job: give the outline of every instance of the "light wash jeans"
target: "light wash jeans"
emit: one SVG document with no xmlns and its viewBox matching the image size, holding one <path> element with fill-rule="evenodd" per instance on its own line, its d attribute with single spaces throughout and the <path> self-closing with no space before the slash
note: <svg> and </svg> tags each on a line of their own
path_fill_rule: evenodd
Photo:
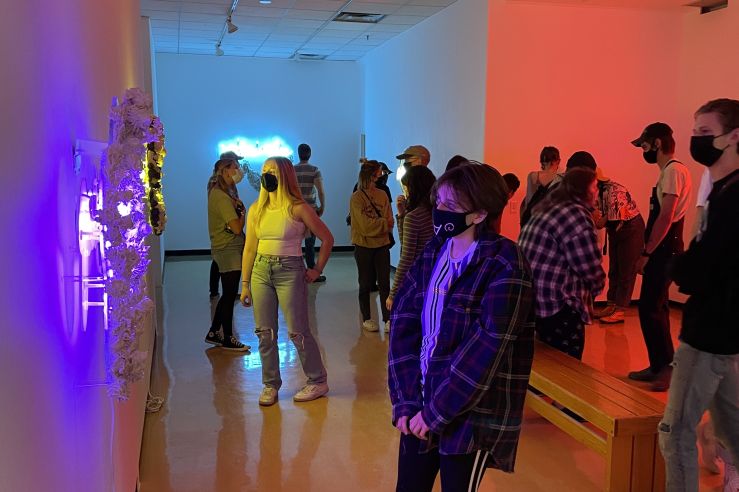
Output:
<svg viewBox="0 0 739 492">
<path fill-rule="evenodd" d="M 734 457 L 734 463 L 738 463 L 739 451 L 739 355 L 718 355 L 697 350 L 682 341 L 675 354 L 668 402 L 663 419 L 659 425 L 659 442 L 666 466 L 666 492 L 687 491 L 698 492 L 698 460 L 696 442 L 696 429 L 705 410 L 709 410 L 713 421 L 717 438 L 727 447 Z"/>
<path fill-rule="evenodd" d="M 301 256 L 277 256 L 257 254 L 251 276 L 251 290 L 256 328 L 255 332 L 259 340 L 259 349 L 262 366 L 262 380 L 264 385 L 279 389 L 282 385 L 278 347 L 278 303 L 281 308 L 287 324 L 289 338 L 294 343 L 309 384 L 326 383 L 327 377 L 317 341 L 309 327 L 307 296 L 307 284 L 304 277 L 306 270 Z"/>
</svg>

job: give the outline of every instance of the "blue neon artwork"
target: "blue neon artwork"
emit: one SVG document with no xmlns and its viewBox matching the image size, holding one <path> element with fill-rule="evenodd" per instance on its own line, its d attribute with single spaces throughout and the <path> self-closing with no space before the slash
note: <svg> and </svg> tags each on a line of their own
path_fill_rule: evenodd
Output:
<svg viewBox="0 0 739 492">
<path fill-rule="evenodd" d="M 252 139 L 239 136 L 228 140 L 224 140 L 218 143 L 217 147 L 218 151 L 218 155 L 228 151 L 232 151 L 243 157 L 250 163 L 260 164 L 269 157 L 280 156 L 292 158 L 294 151 L 280 136 L 275 136 L 262 139 Z"/>
</svg>

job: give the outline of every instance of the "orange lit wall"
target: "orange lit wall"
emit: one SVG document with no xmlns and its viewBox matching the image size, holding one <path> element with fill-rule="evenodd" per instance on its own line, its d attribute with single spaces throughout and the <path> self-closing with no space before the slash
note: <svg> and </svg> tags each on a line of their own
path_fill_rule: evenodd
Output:
<svg viewBox="0 0 739 492">
<path fill-rule="evenodd" d="M 739 5 L 701 16 L 695 8 L 657 9 L 633 9 L 490 0 L 489 9 L 485 160 L 502 170 L 516 173 L 524 184 L 528 172 L 538 169 L 538 157 L 541 147 L 552 144 L 560 149 L 564 162 L 577 149 L 591 152 L 610 177 L 630 189 L 646 220 L 649 195 L 658 175 L 658 167 L 645 164 L 640 151 L 629 144 L 648 123 L 659 120 L 669 123 L 675 131 L 678 158 L 689 164 L 696 186 L 702 170 L 691 161 L 688 151 L 693 111 L 705 100 L 716 97 L 737 97 L 739 78 L 735 49 L 739 44 Z M 503 217 L 503 233 L 514 239 L 518 236 L 518 205 L 524 193 L 522 188 Z M 688 216 L 687 232 L 692 229 L 693 213 Z"/>
</svg>

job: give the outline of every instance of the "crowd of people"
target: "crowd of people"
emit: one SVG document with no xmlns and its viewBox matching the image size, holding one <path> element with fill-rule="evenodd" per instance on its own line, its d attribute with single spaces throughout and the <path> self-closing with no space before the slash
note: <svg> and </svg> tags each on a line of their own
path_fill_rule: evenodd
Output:
<svg viewBox="0 0 739 492">
<path fill-rule="evenodd" d="M 706 167 L 698 204 L 702 215 L 686 252 L 683 243 L 684 221 L 690 206 L 691 179 L 687 166 L 675 158 L 673 130 L 665 122 L 650 123 L 631 144 L 640 149 L 645 162 L 660 169 L 652 192 L 646 224 L 629 190 L 609 178 L 590 152 L 574 152 L 560 173 L 561 156 L 556 146 L 543 147 L 540 156 L 541 169 L 528 174 L 520 211 L 521 231 L 516 241 L 500 235 L 502 212 L 521 183 L 513 173 L 502 174 L 492 166 L 455 155 L 439 178 L 428 168 L 431 155 L 424 145 L 412 145 L 396 157 L 402 161 L 401 193 L 394 204 L 386 182 L 390 169 L 380 161 L 363 159 L 347 217 L 358 275 L 358 298 L 362 329 L 373 333 L 381 328 L 371 315 L 371 291 L 378 290 L 382 327 L 389 335 L 388 382 L 393 424 L 400 432 L 397 491 L 430 491 L 439 471 L 443 491 L 476 490 L 487 467 L 513 471 L 536 338 L 579 360 L 586 346 L 585 326 L 598 319 L 605 324 L 623 323 L 638 274 L 642 275 L 638 314 L 650 366 L 628 373 L 630 379 L 649 382 L 651 391 L 670 391 L 664 418 L 659 425 L 660 448 L 667 464 L 667 490 L 698 490 L 696 430 L 707 409 L 729 471 L 739 456 L 739 331 L 735 326 L 739 305 L 739 100 L 720 99 L 709 102 L 696 111 L 690 149 L 692 159 Z M 241 278 L 241 304 L 253 308 L 262 366 L 261 406 L 275 404 L 281 384 L 277 346 L 277 308 L 282 307 L 290 340 L 295 344 L 308 382 L 294 395 L 295 401 L 309 401 L 328 394 L 327 376 L 316 339 L 307 325 L 307 284 L 323 280 L 334 237 L 320 218 L 326 202 L 319 169 L 310 163 L 310 146 L 301 144 L 297 166 L 281 156 L 268 159 L 262 169 L 259 197 L 247 210 L 234 187 L 242 178 L 237 155 L 222 154 L 208 185 L 208 215 L 213 259 L 212 274 L 220 278 L 223 290 L 205 341 L 229 350 L 249 350 L 233 334 L 233 307 Z M 674 350 L 670 331 L 669 289 L 673 281 L 688 298 L 682 312 L 679 348 Z M 397 225 L 401 256 L 391 285 L 390 251 Z M 594 310 L 594 300 L 604 289 L 608 277 L 607 304 Z M 606 245 L 599 244 L 597 230 L 606 229 Z M 316 236 L 322 241 L 317 261 L 314 249 Z M 609 272 L 603 268 L 603 254 L 609 254 Z"/>
</svg>

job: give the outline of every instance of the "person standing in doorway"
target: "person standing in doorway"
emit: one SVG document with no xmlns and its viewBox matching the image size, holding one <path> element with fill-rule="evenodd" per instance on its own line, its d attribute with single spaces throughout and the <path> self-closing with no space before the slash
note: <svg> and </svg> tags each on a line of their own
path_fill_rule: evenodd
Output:
<svg viewBox="0 0 739 492">
<path fill-rule="evenodd" d="M 312 154 L 311 147 L 307 144 L 301 143 L 298 148 L 299 163 L 294 166 L 298 182 L 302 196 L 306 203 L 314 209 L 319 218 L 323 215 L 325 208 L 325 197 L 321 173 L 318 167 L 308 162 Z M 316 236 L 311 232 L 305 239 L 305 251 L 304 255 L 307 269 L 311 269 L 315 267 L 315 246 Z M 319 275 L 315 282 L 324 282 L 327 278 L 323 275 Z M 318 198 L 319 206 L 316 201 L 316 193 Z"/>
<path fill-rule="evenodd" d="M 674 347 L 671 336 L 669 314 L 669 287 L 671 283 L 667 267 L 674 257 L 683 251 L 683 236 L 684 218 L 689 206 L 691 179 L 687 167 L 675 158 L 675 141 L 670 126 L 660 121 L 647 126 L 639 137 L 631 142 L 634 146 L 642 148 L 644 160 L 649 164 L 656 164 L 661 172 L 650 199 L 650 210 L 646 226 L 644 250 L 636 265 L 638 273 L 643 275 L 638 309 L 641 328 L 649 357 L 649 366 L 642 370 L 630 372 L 627 376 L 633 380 L 650 382 L 651 391 L 666 391 L 669 387 Z"/>
</svg>

